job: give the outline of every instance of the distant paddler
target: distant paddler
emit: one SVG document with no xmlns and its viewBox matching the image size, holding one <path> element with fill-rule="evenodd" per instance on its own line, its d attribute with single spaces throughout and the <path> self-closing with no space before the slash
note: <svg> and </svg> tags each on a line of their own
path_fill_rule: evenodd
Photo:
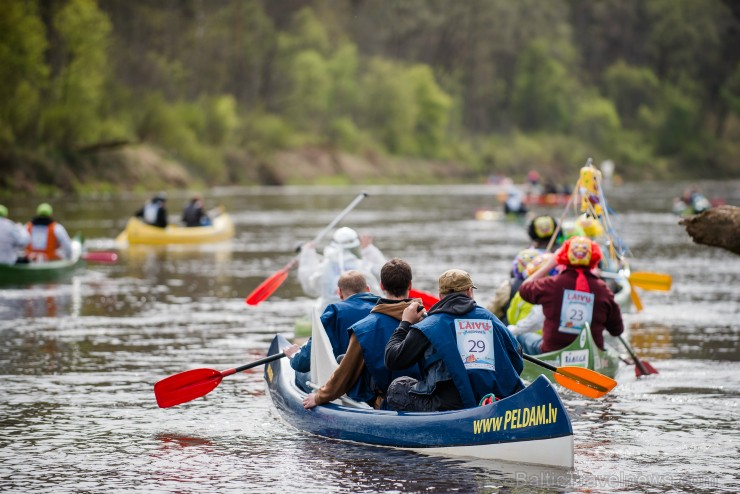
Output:
<svg viewBox="0 0 740 494">
<path fill-rule="evenodd" d="M 53 208 L 47 203 L 42 203 L 37 207 L 36 215 L 26 226 L 31 240 L 26 248 L 26 258 L 28 262 L 44 262 L 64 259 L 69 260 L 73 256 L 71 240 L 66 230 L 62 224 L 55 221 L 53 217 Z"/>
<path fill-rule="evenodd" d="M 604 282 L 593 274 L 591 270 L 597 266 L 602 257 L 601 250 L 597 243 L 586 237 L 573 237 L 565 242 L 555 256 L 522 282 L 518 292 L 523 300 L 530 303 L 542 305 L 545 320 L 542 336 L 532 333 L 521 334 L 517 338 L 525 353 L 536 354 L 560 350 L 572 342 L 584 329 L 588 322 L 595 343 L 600 349 L 604 349 L 603 333 L 605 329 L 614 336 L 622 335 L 624 328 L 621 311 L 612 294 Z M 559 263 L 566 268 L 559 274 L 550 277 L 546 276 Z"/>
</svg>

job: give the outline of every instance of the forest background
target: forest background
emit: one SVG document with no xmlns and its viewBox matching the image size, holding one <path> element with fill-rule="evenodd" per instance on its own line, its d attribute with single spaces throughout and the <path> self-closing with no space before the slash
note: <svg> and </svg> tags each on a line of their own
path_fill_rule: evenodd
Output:
<svg viewBox="0 0 740 494">
<path fill-rule="evenodd" d="M 740 2 L 729 0 L 151 0 L 0 0 L 0 191 L 40 193 L 247 184 L 433 183 L 481 181 L 495 173 L 522 180 L 531 168 L 556 182 L 569 182 L 588 157 L 615 161 L 617 173 L 629 180 L 740 177 Z"/>
</svg>

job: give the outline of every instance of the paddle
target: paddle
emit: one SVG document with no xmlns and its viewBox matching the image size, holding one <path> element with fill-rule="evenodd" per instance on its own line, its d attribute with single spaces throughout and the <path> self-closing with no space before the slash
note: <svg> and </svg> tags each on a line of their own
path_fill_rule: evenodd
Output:
<svg viewBox="0 0 740 494">
<path fill-rule="evenodd" d="M 617 382 L 609 377 L 587 368 L 571 366 L 556 367 L 548 363 L 527 354 L 523 354 L 524 359 L 553 372 L 554 377 L 557 383 L 584 396 L 592 398 L 599 398 L 605 395 L 618 384 Z"/>
<path fill-rule="evenodd" d="M 637 311 L 637 312 L 641 312 L 644 309 L 641 299 L 638 294 L 635 288 L 631 288 L 630 291 L 630 296 L 631 300 Z"/>
<path fill-rule="evenodd" d="M 635 371 L 636 377 L 640 377 L 644 375 L 657 374 L 659 373 L 649 362 L 645 361 L 641 361 L 636 355 L 633 350 L 623 337 L 619 334 L 618 338 L 625 347 L 633 360 L 635 364 Z"/>
<path fill-rule="evenodd" d="M 108 251 L 96 251 L 92 252 L 86 252 L 81 255 L 82 259 L 86 261 L 92 262 L 107 263 L 116 263 L 118 259 L 118 254 L 114 252 Z"/>
<path fill-rule="evenodd" d="M 299 256 L 297 255 L 288 263 L 282 268 L 264 281 L 246 297 L 245 302 L 249 305 L 257 305 L 272 295 L 285 280 L 290 272 L 298 263 Z M 338 216 L 313 239 L 314 244 L 318 243 L 322 238 L 369 194 L 366 192 L 361 192 Z"/>
<path fill-rule="evenodd" d="M 428 309 L 436 303 L 439 302 L 439 298 L 427 292 L 422 291 L 418 290 L 412 288 L 409 292 L 409 298 L 419 298 L 421 299 L 425 309 L 429 310 Z"/>
<path fill-rule="evenodd" d="M 157 403 L 160 408 L 166 408 L 178 405 L 206 395 L 218 386 L 224 377 L 285 357 L 285 353 L 282 352 L 235 368 L 222 371 L 206 368 L 194 369 L 173 375 L 159 381 L 154 386 L 154 391 Z"/>
<path fill-rule="evenodd" d="M 648 272 L 631 272 L 628 277 L 629 282 L 634 286 L 647 290 L 666 291 L 670 290 L 672 283 L 672 277 L 668 274 Z"/>
</svg>

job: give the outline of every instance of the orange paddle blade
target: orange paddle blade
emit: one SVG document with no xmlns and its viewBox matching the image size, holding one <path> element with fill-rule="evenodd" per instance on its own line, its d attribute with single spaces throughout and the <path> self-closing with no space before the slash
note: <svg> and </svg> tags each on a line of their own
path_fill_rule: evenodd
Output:
<svg viewBox="0 0 740 494">
<path fill-rule="evenodd" d="M 669 274 L 646 272 L 632 272 L 628 278 L 629 282 L 634 286 L 647 290 L 664 291 L 669 291 L 672 284 L 672 278 Z"/>
<path fill-rule="evenodd" d="M 560 385 L 590 398 L 599 398 L 605 395 L 617 385 L 616 381 L 604 375 L 592 370 L 586 368 L 571 366 L 558 367 L 553 374 L 555 379 Z"/>
<path fill-rule="evenodd" d="M 203 396 L 207 394 L 220 384 L 223 376 L 221 372 L 216 370 L 203 368 L 182 372 L 158 381 L 154 386 L 154 391 L 157 403 L 160 408 L 166 408 L 190 401 Z"/>
<path fill-rule="evenodd" d="M 263 301 L 275 292 L 280 285 L 285 281 L 288 276 L 290 270 L 287 268 L 283 268 L 267 279 L 256 288 L 251 294 L 246 297 L 245 302 L 249 305 L 256 305 Z"/>
<path fill-rule="evenodd" d="M 632 301 L 633 304 L 638 312 L 641 312 L 643 309 L 643 305 L 639 296 L 637 292 L 636 291 L 635 287 L 631 287 L 630 292 L 630 297 Z"/>
</svg>

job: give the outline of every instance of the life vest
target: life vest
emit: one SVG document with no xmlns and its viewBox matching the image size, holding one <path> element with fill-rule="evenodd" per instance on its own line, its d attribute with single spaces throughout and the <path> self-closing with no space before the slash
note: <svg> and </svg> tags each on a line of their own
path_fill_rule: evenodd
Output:
<svg viewBox="0 0 740 494">
<path fill-rule="evenodd" d="M 157 221 L 158 213 L 161 208 L 161 203 L 157 202 L 148 202 L 145 206 L 143 212 L 143 218 L 145 222 L 151 225 L 156 225 Z"/>
<path fill-rule="evenodd" d="M 513 325 L 527 317 L 533 308 L 533 304 L 527 302 L 522 299 L 518 291 L 517 291 L 511 301 L 506 314 L 508 324 Z"/>
<path fill-rule="evenodd" d="M 510 352 L 515 352 L 518 346 L 513 337 L 494 315 L 482 307 L 476 306 L 473 310 L 463 316 L 455 316 L 445 313 L 432 314 L 417 324 L 413 326 L 423 332 L 432 345 L 425 354 L 422 366 L 423 379 L 412 388 L 412 393 L 432 395 L 438 382 L 452 379 L 466 409 L 477 406 L 481 398 L 492 392 L 498 397 L 506 397 L 523 388 L 518 372 L 511 361 Z M 473 353 L 480 349 L 485 357 L 477 360 Z M 466 328 L 473 328 L 469 334 Z"/>
<path fill-rule="evenodd" d="M 388 315 L 376 312 L 369 315 L 351 327 L 349 331 L 354 334 L 361 347 L 365 365 L 365 369 L 357 384 L 346 394 L 355 400 L 366 402 L 375 398 L 377 393 L 385 395 L 391 382 L 398 377 L 408 376 L 418 379 L 422 376 L 417 366 L 398 371 L 389 371 L 384 364 L 384 358 L 385 348 L 393 333 L 398 326 L 400 321 Z"/>
<path fill-rule="evenodd" d="M 54 232 L 56 222 L 52 222 L 47 225 L 33 225 L 30 221 L 26 226 L 30 236 L 30 241 L 26 249 L 26 254 L 29 260 L 37 262 L 43 262 L 61 259 L 56 252 L 59 246 L 56 236 Z"/>
<path fill-rule="evenodd" d="M 380 298 L 376 295 L 366 292 L 353 295 L 341 302 L 329 305 L 321 316 L 321 320 L 331 344 L 335 358 L 345 353 L 349 344 L 349 334 L 348 329 L 354 324 L 367 316 Z"/>
</svg>

